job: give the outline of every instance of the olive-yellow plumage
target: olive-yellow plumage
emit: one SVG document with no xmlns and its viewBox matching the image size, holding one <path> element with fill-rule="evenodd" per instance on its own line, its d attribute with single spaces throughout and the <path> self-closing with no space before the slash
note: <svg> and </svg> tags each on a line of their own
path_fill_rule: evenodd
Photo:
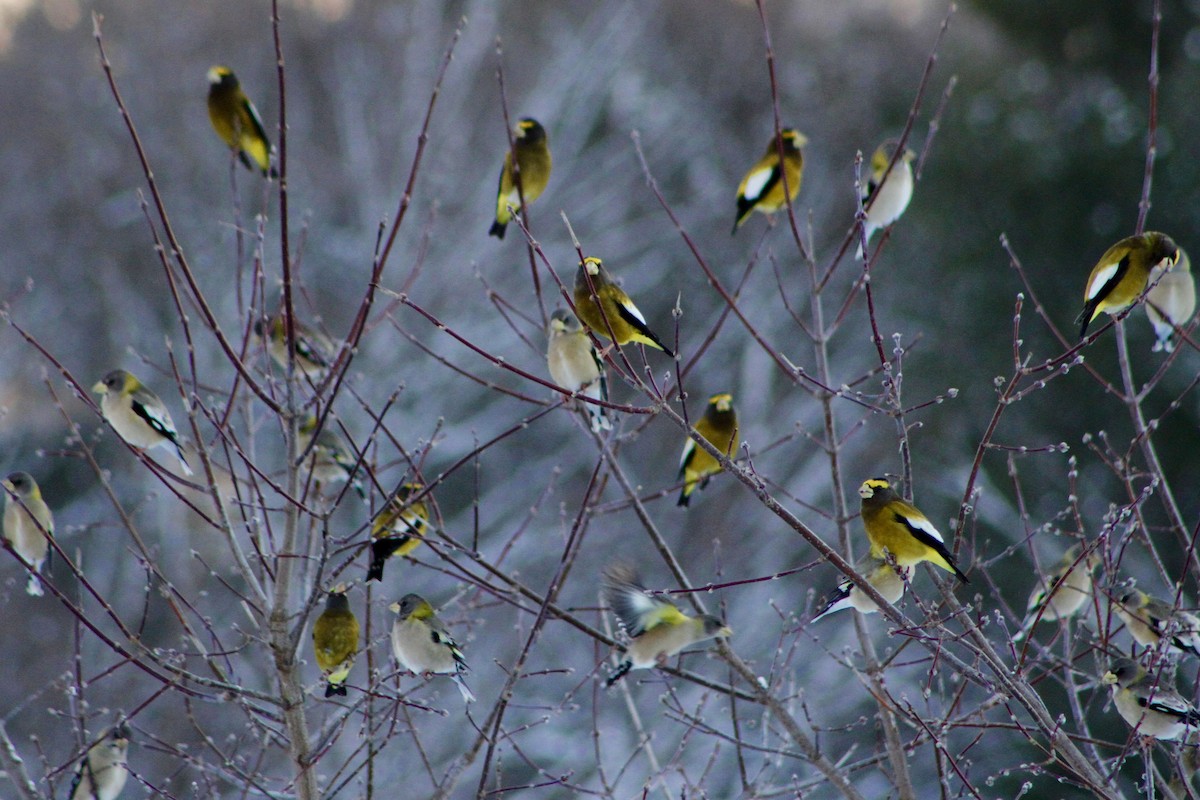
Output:
<svg viewBox="0 0 1200 800">
<path fill-rule="evenodd" d="M 719 618 L 712 615 L 688 616 L 667 600 L 649 594 L 640 581 L 634 569 L 626 564 L 612 564 L 603 573 L 603 594 L 607 605 L 614 614 L 630 641 L 624 648 L 624 657 L 617 669 L 606 681 L 610 686 L 632 670 L 666 665 L 667 660 L 692 644 L 712 638 L 724 638 L 732 635 L 732 630 Z"/>
<path fill-rule="evenodd" d="M 922 512 L 899 496 L 886 479 L 875 478 L 866 480 L 859 488 L 863 523 L 871 544 L 871 554 L 884 559 L 884 550 L 891 553 L 899 566 L 908 567 L 927 561 L 953 574 L 963 583 L 969 582 L 966 575 L 958 568 L 940 533 Z"/>
<path fill-rule="evenodd" d="M 1163 638 L 1167 639 L 1167 650 L 1200 657 L 1200 617 L 1179 608 L 1174 604 L 1150 596 L 1138 589 L 1133 589 L 1120 598 L 1114 609 L 1135 641 L 1144 646 L 1156 648 Z"/>
<path fill-rule="evenodd" d="M 650 330 L 644 316 L 630 298 L 612 279 L 611 275 L 598 257 L 587 257 L 580 264 L 575 278 L 573 298 L 577 315 L 581 322 L 596 335 L 615 340 L 619 346 L 634 341 L 660 350 L 672 358 L 675 354 Z"/>
<path fill-rule="evenodd" d="M 336 349 L 334 343 L 320 331 L 296 321 L 293 326 L 294 340 L 294 362 L 296 371 L 314 379 L 321 377 L 332 364 Z M 271 358 L 282 368 L 286 370 L 288 363 L 287 326 L 284 316 L 280 315 L 267 319 L 255 320 L 254 333 Z"/>
<path fill-rule="evenodd" d="M 1146 313 L 1156 333 L 1156 342 L 1151 351 L 1173 351 L 1177 334 L 1177 328 L 1184 328 L 1190 321 L 1196 309 L 1196 293 L 1194 279 L 1190 269 L 1190 261 L 1185 250 L 1180 247 L 1178 262 L 1172 267 L 1156 266 L 1152 269 L 1150 280 L 1151 288 L 1147 295 L 1145 306 Z"/>
<path fill-rule="evenodd" d="M 314 623 L 312 633 L 313 644 L 316 661 L 327 682 L 325 697 L 347 694 L 345 682 L 353 666 L 359 647 L 360 625 L 350 608 L 346 592 L 348 587 L 340 585 L 328 592 L 325 609 Z"/>
<path fill-rule="evenodd" d="M 329 486 L 348 481 L 359 496 L 365 499 L 365 491 L 356 471 L 362 467 L 350 446 L 336 429 L 336 424 L 332 418 L 326 419 L 326 424 L 318 431 L 319 418 L 311 414 L 299 425 L 297 446 L 302 458 L 302 463 L 308 470 L 313 481 L 322 486 Z"/>
<path fill-rule="evenodd" d="M 207 104 L 210 121 L 214 129 L 223 142 L 237 153 L 238 157 L 248 169 L 258 169 L 264 175 L 276 175 L 271 163 L 272 148 L 259 114 L 241 87 L 234 73 L 227 67 L 218 65 L 210 68 L 207 74 L 209 85 Z"/>
<path fill-rule="evenodd" d="M 553 312 L 547 327 L 548 342 L 547 359 L 549 373 L 557 385 L 582 397 L 608 402 L 608 386 L 604 367 L 593 343 L 574 314 L 567 310 L 559 308 Z M 612 424 L 605 406 L 593 403 L 581 402 L 593 431 L 611 430 Z"/>
<path fill-rule="evenodd" d="M 1179 695 L 1172 685 L 1174 673 L 1170 668 L 1155 671 L 1159 674 L 1152 675 L 1139 663 L 1131 659 L 1123 658 L 1113 661 L 1100 683 L 1112 686 L 1114 703 L 1120 716 L 1141 735 L 1162 740 L 1177 740 L 1188 728 L 1200 725 L 1200 715 L 1192 705 Z"/>
<path fill-rule="evenodd" d="M 791 128 L 781 130 L 781 140 L 783 155 L 783 169 L 780 169 L 779 147 L 773 135 L 762 158 L 746 173 L 739 185 L 737 193 L 737 213 L 733 233 L 756 211 L 769 215 L 782 210 L 798 195 L 802 178 L 803 164 L 802 148 L 807 142 L 806 137 Z M 787 195 L 783 189 L 786 175 Z"/>
<path fill-rule="evenodd" d="M 1158 232 L 1147 232 L 1126 238 L 1109 247 L 1090 273 L 1084 294 L 1085 306 L 1074 322 L 1081 325 L 1080 338 L 1084 338 L 1089 325 L 1101 313 L 1115 315 L 1132 305 L 1147 288 L 1153 268 L 1159 266 L 1169 269 L 1179 261 L 1181 251 L 1169 235 Z"/>
<path fill-rule="evenodd" d="M 49 538 L 54 535 L 54 523 L 52 513 L 43 498 L 38 483 L 26 472 L 15 472 L 10 474 L 0 483 L 5 491 L 5 508 L 3 516 L 3 534 L 18 555 L 32 566 L 34 571 L 29 576 L 26 589 L 27 593 L 34 596 L 44 595 L 39 576 L 50 555 Z"/>
<path fill-rule="evenodd" d="M 375 520 L 372 527 L 371 559 L 367 574 L 367 580 L 382 580 L 385 563 L 389 558 L 406 556 L 418 546 L 426 535 L 429 523 L 429 510 L 424 498 L 413 500 L 425 488 L 419 483 L 408 483 L 401 486 Z"/>
<path fill-rule="evenodd" d="M 185 458 L 181 442 L 169 411 L 159 397 L 131 373 L 119 369 L 111 371 L 92 387 L 92 391 L 101 395 L 100 408 L 103 416 L 122 439 L 135 448 L 147 449 L 159 446 L 173 449 L 184 474 L 190 476 L 192 471 Z"/>
<path fill-rule="evenodd" d="M 437 616 L 431 604 L 419 595 L 411 593 L 389 607 L 398 615 L 392 629 L 391 638 L 393 653 L 399 665 L 417 675 L 434 674 L 448 674 L 456 684 L 465 703 L 473 702 L 475 698 L 462 676 L 468 669 L 463 654 L 443 623 Z"/>
<path fill-rule="evenodd" d="M 898 144 L 897 140 L 888 140 L 881 144 L 873 153 L 870 164 L 870 175 L 862 191 L 861 197 L 865 212 L 864 231 L 863 237 L 869 243 L 873 233 L 894 223 L 903 214 L 911 200 L 914 189 L 914 177 L 911 164 L 916 154 L 907 148 L 900 154 L 890 172 L 888 168 L 896 154 Z M 861 242 L 857 257 L 862 258 Z"/>
<path fill-rule="evenodd" d="M 1093 586 L 1093 572 L 1102 559 L 1094 548 L 1084 557 L 1082 544 L 1075 544 L 1067 550 L 1051 572 L 1044 576 L 1039 576 L 1038 585 L 1032 590 L 1028 599 L 1026 613 L 1020 629 L 1012 638 L 1013 643 L 1019 642 L 1026 636 L 1038 620 L 1051 621 L 1068 618 L 1076 614 L 1092 596 Z"/>
<path fill-rule="evenodd" d="M 903 595 L 911 569 L 890 565 L 886 559 L 867 553 L 854 564 L 855 571 L 861 576 L 889 603 L 895 604 Z M 874 613 L 879 610 L 878 605 L 848 577 L 843 576 L 836 588 L 827 593 L 818 604 L 819 609 L 810 621 L 814 622 L 828 615 L 847 608 L 853 608 L 864 614 Z"/>
<path fill-rule="evenodd" d="M 488 234 L 503 239 L 512 215 L 509 208 L 519 212 L 522 207 L 521 199 L 522 193 L 526 204 L 532 204 L 544 191 L 548 183 L 552 167 L 552 161 L 545 129 L 535 119 L 525 118 L 520 120 L 514 132 L 513 148 L 505 153 L 504 163 L 500 173 L 496 207 L 495 220 Z M 517 170 L 513 170 L 512 155 L 515 149 Z M 517 186 L 518 179 L 515 174 L 519 174 L 520 192 Z"/>
<path fill-rule="evenodd" d="M 703 415 L 694 426 L 696 432 L 729 458 L 733 458 L 738 442 L 739 427 L 731 393 L 715 394 L 709 399 Z M 705 487 L 712 476 L 722 471 L 722 467 L 716 458 L 698 445 L 695 440 L 689 437 L 686 442 L 680 459 L 678 476 L 684 482 L 676 505 L 687 506 L 694 491 Z"/>
</svg>

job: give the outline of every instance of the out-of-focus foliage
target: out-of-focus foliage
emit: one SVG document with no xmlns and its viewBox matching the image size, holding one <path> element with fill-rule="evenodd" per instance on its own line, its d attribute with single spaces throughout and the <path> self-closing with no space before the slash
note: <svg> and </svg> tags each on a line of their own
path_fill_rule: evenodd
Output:
<svg viewBox="0 0 1200 800">
<path fill-rule="evenodd" d="M 470 453 L 555 400 L 550 390 L 495 367 L 395 299 L 402 292 L 466 339 L 524 371 L 545 377 L 544 341 L 525 240 L 515 223 L 502 243 L 487 236 L 506 137 L 496 70 L 502 60 L 509 117 L 534 116 L 546 126 L 555 163 L 550 184 L 525 221 L 568 288 L 577 262 L 563 212 L 587 254 L 603 257 L 657 331 L 678 332 L 683 366 L 707 347 L 683 378 L 693 419 L 711 393 L 732 390 L 753 466 L 775 498 L 840 550 L 824 412 L 810 383 L 784 373 L 770 347 L 811 377 L 822 371 L 815 349 L 780 297 L 809 325 L 811 276 L 782 215 L 771 228 L 757 216 L 730 238 L 736 183 L 776 128 L 758 10 L 747 2 L 310 2 L 281 4 L 286 86 L 289 230 L 300 316 L 344 338 L 368 286 L 377 240 L 398 209 L 440 65 L 458 26 L 462 32 L 435 106 L 413 194 L 335 414 L 375 469 L 367 503 L 347 493 L 326 521 L 306 514 L 305 578 L 290 625 L 312 620 L 304 600 L 337 580 L 361 580 L 368 523 L 388 490 L 411 478 L 410 453 L 427 483 L 455 467 L 433 492 L 446 534 L 538 594 L 551 587 L 578 517 L 587 522 L 556 603 L 600 630 L 599 570 L 615 557 L 641 564 L 651 588 L 676 587 L 620 487 L 600 468 L 602 495 L 580 512 L 599 454 L 580 422 L 560 408 L 471 457 Z M 917 500 L 948 538 L 998 395 L 992 378 L 1011 375 L 1015 297 L 1025 290 L 998 238 L 1006 234 L 1046 312 L 1071 341 L 1085 277 L 1107 245 L 1134 231 L 1145 165 L 1151 27 L 1147 3 L 968 3 L 953 13 L 908 144 L 924 154 L 916 196 L 871 270 L 875 316 L 887 355 L 902 333 L 904 407 L 958 393 L 905 416 Z M 13 18 L 0 59 L 0 241 L 0 294 L 12 319 L 85 388 L 117 365 L 141 373 L 193 439 L 166 345 L 195 397 L 223 412 L 236 371 L 205 332 L 190 353 L 153 235 L 163 236 L 134 148 L 105 81 L 84 3 L 57 0 Z M 66 387 L 56 367 L 9 326 L 0 329 L 0 472 L 31 471 L 56 513 L 60 545 L 84 571 L 95 596 L 58 563 L 53 580 L 108 637 L 120 636 L 109 609 L 162 657 L 198 671 L 196 651 L 220 652 L 231 682 L 272 695 L 275 666 L 221 535 L 167 491 Z M 277 144 L 280 103 L 269 3 L 100 2 L 105 46 L 180 243 L 223 332 L 239 346 L 255 309 L 277 310 L 282 279 L 278 188 L 233 164 L 205 117 L 205 70 L 221 62 L 235 70 Z M 661 777 L 669 796 L 834 795 L 759 707 L 661 673 L 631 675 L 632 711 L 619 690 L 601 690 L 606 649 L 562 620 L 541 623 L 488 763 L 487 790 L 555 782 L 625 798 Z M 2 718 L 42 791 L 65 793 L 67 764 L 117 707 L 132 715 L 131 795 L 241 797 L 250 772 L 283 797 L 292 791 L 281 725 L 208 689 L 190 701 L 119 658 L 55 598 L 27 599 L 24 573 L 7 557 L 0 561 L 9 658 L 0 660 Z M 1088 539 L 1147 484 L 1127 407 L 1078 367 L 1006 410 L 983 461 L 958 561 L 975 566 L 960 598 L 999 643 L 1020 619 L 1036 559 L 1051 565 L 1072 541 L 1076 497 Z M 369 677 L 392 675 L 387 604 L 414 590 L 441 607 L 472 667 L 473 723 L 448 680 L 398 685 L 448 714 L 376 700 L 370 721 L 306 696 L 320 784 L 341 797 L 366 797 L 365 739 L 384 749 L 372 765 L 375 793 L 426 795 L 475 737 L 536 621 L 538 604 L 509 592 L 455 549 L 424 547 L 351 596 L 369 644 L 348 683 L 356 703 Z M 767 4 L 782 122 L 809 137 L 796 220 L 820 270 L 829 265 L 854 221 L 855 156 L 903 130 L 947 6 L 918 0 Z M 774 581 L 737 585 L 702 597 L 735 628 L 729 646 L 761 674 L 832 759 L 883 754 L 876 704 L 853 668 L 862 664 L 848 611 L 810 628 L 798 624 L 839 575 L 823 565 Z M 660 416 L 623 415 L 617 459 L 694 584 L 744 581 L 819 562 L 815 552 L 730 476 L 717 476 L 686 510 L 674 507 L 681 430 Z M 913 704 L 899 713 L 918 797 L 963 785 L 938 757 L 949 751 L 978 784 L 993 780 L 1011 797 L 1026 778 L 1056 796 L 1090 796 L 1022 764 L 1046 758 L 1009 726 L 1008 710 L 977 717 L 989 746 L 972 750 L 974 729 L 954 729 L 940 755 L 914 720 L 973 715 L 987 694 L 972 684 L 965 707 L 955 705 L 962 680 L 875 616 L 863 621 L 882 659 L 889 691 Z M 1194 86 L 1200 85 L 1200 5 L 1172 4 L 1160 40 L 1157 151 L 1149 225 L 1199 252 Z M 1194 491 L 1197 353 L 1186 346 L 1142 407 L 1162 423 L 1154 443 L 1189 527 L 1200 512 Z M 861 479 L 903 470 L 897 421 L 840 397 L 836 472 L 854 513 Z M 1162 573 L 1196 596 L 1195 577 L 1155 495 L 1111 536 L 1137 528 L 1163 540 L 1156 565 L 1137 545 L 1119 572 L 1111 556 L 1098 579 L 1105 585 L 1134 575 L 1166 597 Z M 829 386 L 883 404 L 870 320 L 860 291 L 828 344 Z M 286 474 L 282 426 L 241 390 L 227 419 L 270 479 Z M 646 184 L 633 132 L 658 186 L 702 257 L 728 289 L 754 268 L 737 301 L 769 348 L 732 317 L 707 341 L 726 306 Z M 243 545 L 277 547 L 278 496 L 234 508 Z M 1063 353 L 1026 292 L 1019 337 L 1034 363 Z M 1140 309 L 1126 322 L 1136 380 L 1148 381 L 1162 363 Z M 1079 693 L 1094 735 L 1121 746 L 1128 733 L 1099 690 Z M 827 326 L 863 271 L 846 256 L 823 298 Z M 892 775 L 884 757 L 849 776 L 865 797 L 890 796 Z M 1112 331 L 1085 350 L 1087 364 L 1120 385 Z M 1112 470 L 1082 439 L 1100 431 L 1138 466 Z M 719 659 L 691 654 L 683 666 L 718 683 L 739 683 Z M 128 522 L 80 453 L 79 437 L 94 447 Z M 1053 714 L 1072 714 L 1061 681 L 1037 684 Z M 184 638 L 179 620 L 194 615 L 220 632 L 208 641 Z M 673 385 L 676 368 L 654 351 L 646 359 L 659 385 Z M 1071 641 L 1079 671 L 1097 671 L 1086 633 Z M 451 795 L 470 797 L 481 779 L 481 753 Z M 310 692 L 321 684 L 304 634 L 301 675 Z M 628 384 L 611 375 L 614 402 L 648 406 Z M 1068 481 L 1068 454 L 1032 451 L 1062 442 L 1080 459 L 1077 483 Z M 251 346 L 246 361 L 257 376 L 282 374 Z M 546 307 L 562 303 L 546 268 L 537 265 Z M 1128 759 L 1118 788 L 1131 796 L 1142 764 Z M 270 757 L 223 764 L 223 754 L 260 749 Z M 953 75 L 955 81 L 935 135 L 928 126 Z M 932 603 L 938 591 L 919 570 L 914 591 Z M 196 416 L 200 436 L 213 446 L 213 420 Z M 646 734 L 662 773 L 640 748 Z M 905 613 L 925 619 L 910 593 Z M 854 520 L 855 556 L 866 545 Z"/>
</svg>

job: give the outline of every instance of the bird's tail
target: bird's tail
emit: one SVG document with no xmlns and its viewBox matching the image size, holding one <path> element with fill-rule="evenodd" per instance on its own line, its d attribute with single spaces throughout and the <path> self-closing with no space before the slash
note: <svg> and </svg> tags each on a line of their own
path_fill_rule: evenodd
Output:
<svg viewBox="0 0 1200 800">
<path fill-rule="evenodd" d="M 507 225 L 496 220 L 492 225 L 488 232 L 490 236 L 494 236 L 502 240 L 504 239 Z"/>
<path fill-rule="evenodd" d="M 609 688 L 625 676 L 631 670 L 633 665 L 632 660 L 627 659 L 620 664 L 617 670 L 608 677 L 605 683 L 605 687 Z"/>
<path fill-rule="evenodd" d="M 26 589 L 27 594 L 40 597 L 44 595 L 44 591 L 41 585 L 41 581 L 40 576 L 36 573 L 32 573 L 29 577 Z"/>
<path fill-rule="evenodd" d="M 178 461 L 182 471 L 186 476 L 190 477 L 194 474 L 185 457 L 182 446 L 177 442 L 174 444 Z"/>
<path fill-rule="evenodd" d="M 469 688 L 461 675 L 457 673 L 451 676 L 459 690 L 465 703 L 470 703 L 475 701 L 476 697 Z"/>
</svg>

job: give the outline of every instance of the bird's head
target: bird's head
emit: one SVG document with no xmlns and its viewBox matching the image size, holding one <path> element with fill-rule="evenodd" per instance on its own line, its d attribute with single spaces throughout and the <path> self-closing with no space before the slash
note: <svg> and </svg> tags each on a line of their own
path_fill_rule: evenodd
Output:
<svg viewBox="0 0 1200 800">
<path fill-rule="evenodd" d="M 1146 673 L 1140 663 L 1128 658 L 1119 658 L 1111 662 L 1109 669 L 1101 678 L 1101 684 L 1109 685 L 1127 686 L 1135 682 Z"/>
<path fill-rule="evenodd" d="M 1179 262 L 1181 251 L 1171 237 L 1163 233 L 1155 232 L 1149 232 L 1145 234 L 1150 251 L 1149 266 L 1162 266 L 1165 270 L 1170 270 Z"/>
<path fill-rule="evenodd" d="M 550 334 L 563 334 L 577 332 L 580 328 L 580 324 L 578 320 L 569 310 L 562 308 L 558 308 L 552 313 L 548 327 Z"/>
<path fill-rule="evenodd" d="M 724 623 L 724 621 L 717 617 L 712 615 L 703 615 L 700 619 L 703 624 L 703 629 L 706 637 L 726 638 L 730 637 L 733 633 L 732 629 Z"/>
<path fill-rule="evenodd" d="M 863 500 L 884 500 L 895 493 L 887 480 L 882 478 L 873 478 L 865 481 L 859 488 L 858 493 Z"/>
<path fill-rule="evenodd" d="M 602 267 L 602 262 L 599 258 L 593 257 L 586 257 L 581 264 L 581 267 L 591 276 L 595 277 L 599 275 Z"/>
<path fill-rule="evenodd" d="M 28 473 L 22 472 L 13 472 L 6 476 L 2 482 L 3 487 L 15 495 L 22 498 L 27 497 L 36 496 L 37 492 L 37 486 L 33 479 Z"/>
<path fill-rule="evenodd" d="M 132 392 L 140 386 L 139 380 L 126 370 L 112 370 L 91 388 L 94 393 L 103 394 L 111 393 L 120 394 Z"/>
<path fill-rule="evenodd" d="M 540 141 L 546 139 L 546 134 L 545 130 L 541 124 L 532 118 L 524 118 L 519 121 L 516 134 L 518 138 L 523 140 L 528 143 Z"/>
<path fill-rule="evenodd" d="M 230 68 L 222 65 L 215 65 L 208 70 L 207 75 L 207 79 L 209 84 L 214 87 L 235 88 L 239 85 L 238 80 Z"/>
<path fill-rule="evenodd" d="M 414 593 L 410 593 L 402 597 L 398 603 L 393 603 L 389 608 L 405 619 L 411 618 L 422 620 L 432 617 L 434 612 L 432 606 L 422 597 Z"/>
<path fill-rule="evenodd" d="M 732 394 L 728 393 L 720 393 L 712 396 L 708 401 L 708 405 L 718 412 L 723 413 L 728 413 L 733 407 L 733 401 Z"/>
<path fill-rule="evenodd" d="M 1123 607 L 1130 609 L 1135 609 L 1140 608 L 1148 601 L 1148 596 L 1140 590 L 1133 589 L 1121 596 L 1118 602 Z"/>
<path fill-rule="evenodd" d="M 784 146 L 784 150 L 788 152 L 797 151 L 807 144 L 807 137 L 793 128 L 786 128 L 781 131 L 781 136 Z"/>
</svg>

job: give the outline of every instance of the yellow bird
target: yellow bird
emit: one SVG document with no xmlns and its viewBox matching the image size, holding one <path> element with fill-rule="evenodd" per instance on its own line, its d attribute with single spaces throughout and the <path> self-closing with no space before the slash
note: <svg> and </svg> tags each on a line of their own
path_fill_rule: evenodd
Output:
<svg viewBox="0 0 1200 800">
<path fill-rule="evenodd" d="M 859 559 L 854 566 L 855 571 L 889 603 L 894 605 L 903 595 L 911 570 L 906 568 L 893 566 L 884 559 L 868 553 Z M 847 576 L 843 576 L 835 589 L 826 594 L 819 603 L 819 611 L 812 617 L 812 623 L 828 615 L 847 608 L 853 608 L 864 614 L 876 613 L 880 607 Z"/>
<path fill-rule="evenodd" d="M 1121 597 L 1114 609 L 1127 628 L 1132 637 L 1140 644 L 1152 648 L 1157 647 L 1162 638 L 1168 637 L 1168 649 L 1200 657 L 1200 617 L 1178 608 L 1174 604 L 1149 596 L 1141 590 L 1134 589 Z"/>
<path fill-rule="evenodd" d="M 300 373 L 315 379 L 321 378 L 332 364 L 336 350 L 334 343 L 320 331 L 296 321 L 293 327 L 294 337 L 295 369 Z M 272 359 L 282 368 L 286 370 L 288 362 L 287 331 L 286 320 L 282 314 L 271 318 L 256 320 L 253 328 L 256 337 Z"/>
<path fill-rule="evenodd" d="M 547 358 L 548 370 L 555 383 L 562 388 L 586 398 L 608 402 L 608 384 L 603 364 L 592 341 L 584 331 L 578 319 L 568 310 L 560 308 L 553 312 L 547 328 L 548 341 Z M 605 406 L 592 403 L 580 402 L 587 415 L 592 431 L 597 433 L 612 429 L 612 424 Z"/>
<path fill-rule="evenodd" d="M 672 358 L 675 354 L 650 330 L 643 315 L 626 293 L 613 281 L 611 275 L 598 258 L 588 257 L 580 263 L 575 280 L 573 296 L 576 312 L 581 322 L 596 335 L 615 340 L 619 346 L 634 341 L 660 350 Z"/>
<path fill-rule="evenodd" d="M 513 148 L 516 152 L 521 191 L 519 193 L 512 163 L 512 150 L 506 151 L 503 166 L 500 173 L 495 221 L 488 234 L 503 239 L 507 226 L 512 217 L 509 207 L 516 211 L 521 211 L 521 192 L 527 204 L 531 204 L 544 192 L 551 173 L 552 161 L 545 129 L 535 119 L 525 118 L 520 120 L 514 132 Z"/>
<path fill-rule="evenodd" d="M 866 480 L 859 488 L 862 518 L 871 546 L 870 553 L 884 559 L 884 550 L 891 552 L 898 566 L 907 567 L 927 561 L 953 574 L 964 584 L 969 580 L 955 564 L 953 557 L 945 545 L 942 535 L 923 513 L 900 497 L 885 479 L 874 478 Z"/>
<path fill-rule="evenodd" d="M 1101 683 L 1112 686 L 1115 705 L 1121 717 L 1140 735 L 1168 741 L 1177 739 L 1190 727 L 1200 726 L 1200 715 L 1193 706 L 1177 693 L 1172 685 L 1174 672 L 1170 668 L 1162 670 L 1161 676 L 1151 676 L 1139 662 L 1122 657 L 1114 661 L 1101 679 Z"/>
<path fill-rule="evenodd" d="M 121 793 L 128 777 L 127 754 L 131 736 L 128 726 L 123 721 L 105 732 L 89 749 L 78 765 L 68 794 L 69 800 L 115 800 Z"/>
<path fill-rule="evenodd" d="M 1039 576 L 1039 583 L 1032 591 L 1028 600 L 1026 613 L 1020 629 L 1012 638 L 1013 643 L 1018 643 L 1030 632 L 1037 620 L 1050 621 L 1069 618 L 1077 613 L 1092 596 L 1093 586 L 1093 572 L 1101 560 L 1098 551 L 1094 549 L 1082 558 L 1082 544 L 1075 544 L 1067 550 L 1055 567 L 1047 576 Z"/>
<path fill-rule="evenodd" d="M 185 458 L 182 445 L 169 411 L 159 397 L 131 373 L 119 369 L 111 371 L 92 387 L 93 392 L 101 395 L 100 407 L 102 414 L 119 436 L 130 445 L 140 450 L 161 446 L 173 449 L 184 474 L 189 476 L 193 474 Z"/>
<path fill-rule="evenodd" d="M 781 210 L 793 201 L 798 194 L 802 178 L 803 164 L 802 148 L 807 142 L 806 137 L 791 128 L 781 130 L 783 158 L 783 170 L 780 169 L 779 149 L 775 137 L 772 137 L 763 156 L 746 174 L 739 185 L 737 193 L 737 214 L 732 233 L 736 234 L 737 230 L 754 211 L 770 215 Z M 786 199 L 784 193 L 784 174 L 786 179 L 788 193 Z"/>
<path fill-rule="evenodd" d="M 474 702 L 475 698 L 462 676 L 468 669 L 463 654 L 429 603 L 418 595 L 411 593 L 389 607 L 398 615 L 392 629 L 391 638 L 394 656 L 402 667 L 417 675 L 434 674 L 447 674 L 454 681 L 466 703 Z"/>
<path fill-rule="evenodd" d="M 49 539 L 54 536 L 54 523 L 52 513 L 43 499 L 39 486 L 29 473 L 15 472 L 10 474 L 0 483 L 6 491 L 3 519 L 3 535 L 11 544 L 16 553 L 33 567 L 34 572 L 29 575 L 26 590 L 29 595 L 38 596 L 44 595 L 39 576 L 50 555 Z"/>
<path fill-rule="evenodd" d="M 320 486 L 329 486 L 348 481 L 359 496 L 364 499 L 366 495 L 362 482 L 357 476 L 357 469 L 363 469 L 350 446 L 336 429 L 336 424 L 330 417 L 318 433 L 317 428 L 319 418 L 311 414 L 298 427 L 297 447 L 302 457 L 302 462 L 310 472 L 312 480 Z"/>
<path fill-rule="evenodd" d="M 274 178 L 277 174 L 271 163 L 272 148 L 259 114 L 241 87 L 237 78 L 228 67 L 218 65 L 210 68 L 207 74 L 209 89 L 207 104 L 210 121 L 217 134 L 226 145 L 236 152 L 242 163 L 249 169 L 258 168 L 264 176 L 269 174 Z"/>
<path fill-rule="evenodd" d="M 360 627 L 357 619 L 351 610 L 346 594 L 348 587 L 340 584 L 328 592 L 325 609 L 313 625 L 312 635 L 315 658 L 327 682 L 325 697 L 348 694 L 344 684 L 352 668 L 359 646 Z"/>
<path fill-rule="evenodd" d="M 1090 273 L 1084 295 L 1085 305 L 1075 322 L 1081 325 L 1080 338 L 1084 338 L 1089 325 L 1101 313 L 1115 315 L 1132 305 L 1146 289 L 1153 268 L 1160 266 L 1168 270 L 1179 261 L 1181 251 L 1169 235 L 1158 232 L 1147 232 L 1120 240 L 1106 251 Z"/>
<path fill-rule="evenodd" d="M 668 601 L 649 594 L 641 584 L 633 568 L 625 564 L 613 564 L 604 571 L 603 590 L 606 604 L 615 615 L 630 641 L 624 648 L 624 657 L 618 668 L 607 680 L 606 685 L 611 686 L 631 670 L 664 666 L 667 660 L 692 644 L 712 638 L 724 638 L 732 635 L 732 631 L 720 618 L 710 615 L 689 617 Z"/>
<path fill-rule="evenodd" d="M 1152 286 L 1147 295 L 1145 309 L 1155 331 L 1157 339 L 1152 352 L 1162 351 L 1171 352 L 1174 348 L 1177 328 L 1184 328 L 1190 321 L 1196 309 L 1196 293 L 1194 279 L 1190 269 L 1190 261 L 1185 250 L 1179 248 L 1179 260 L 1172 269 L 1159 265 L 1152 268 L 1150 282 Z"/>
<path fill-rule="evenodd" d="M 716 448 L 729 458 L 733 459 L 738 443 L 739 427 L 731 393 L 715 394 L 709 399 L 703 416 L 694 426 L 695 430 Z M 688 506 L 693 492 L 706 486 L 711 477 L 723 470 L 716 458 L 697 445 L 696 441 L 689 437 L 686 442 L 680 459 L 678 477 L 684 481 L 677 503 L 678 506 Z"/>
<path fill-rule="evenodd" d="M 866 217 L 864 223 L 864 237 L 868 244 L 874 232 L 887 227 L 899 219 L 906 209 L 912 198 L 915 182 L 911 164 L 916 154 L 907 148 L 897 160 L 890 173 L 884 174 L 896 153 L 898 144 L 897 140 L 889 140 L 879 145 L 872 156 L 870 164 L 870 175 L 861 195 Z M 862 258 L 861 242 L 857 257 Z"/>
<path fill-rule="evenodd" d="M 382 580 L 385 564 L 388 558 L 406 556 L 418 546 L 426 535 L 429 523 L 429 510 L 424 498 L 414 501 L 410 500 L 425 488 L 419 483 L 407 483 L 400 487 L 387 505 L 377 516 L 372 527 L 371 559 L 367 574 L 367 580 Z"/>
</svg>

